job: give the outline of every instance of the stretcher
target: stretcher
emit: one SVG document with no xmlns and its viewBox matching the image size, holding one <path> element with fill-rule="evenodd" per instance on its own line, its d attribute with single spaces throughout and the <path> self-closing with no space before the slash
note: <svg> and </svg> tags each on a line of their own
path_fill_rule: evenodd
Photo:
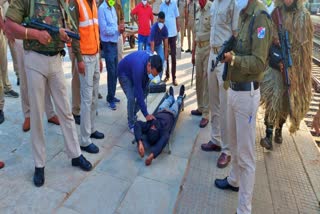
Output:
<svg viewBox="0 0 320 214">
<path fill-rule="evenodd" d="M 180 115 L 180 112 L 184 111 L 184 100 L 186 96 L 185 93 L 182 98 L 182 100 L 181 104 L 178 109 L 178 113 L 175 119 L 174 124 L 170 132 L 170 136 L 167 144 L 165 149 L 166 149 L 168 154 L 171 154 L 171 146 L 173 139 L 172 134 L 176 126 L 176 124 Z M 153 115 L 158 112 L 160 106 L 165 99 L 169 97 L 168 91 L 167 93 L 165 93 L 161 100 L 153 112 Z M 143 143 L 145 148 L 148 149 L 149 145 L 147 142 L 146 137 L 144 134 L 142 137 Z M 136 143 L 135 139 L 133 139 L 132 142 L 132 144 L 134 144 Z"/>
</svg>

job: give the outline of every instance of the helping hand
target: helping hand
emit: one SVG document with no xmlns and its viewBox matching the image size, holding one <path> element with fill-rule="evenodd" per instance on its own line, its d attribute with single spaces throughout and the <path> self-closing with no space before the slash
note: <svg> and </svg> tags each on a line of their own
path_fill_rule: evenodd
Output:
<svg viewBox="0 0 320 214">
<path fill-rule="evenodd" d="M 156 118 L 151 114 L 150 114 L 145 117 L 147 121 L 156 120 Z"/>
</svg>

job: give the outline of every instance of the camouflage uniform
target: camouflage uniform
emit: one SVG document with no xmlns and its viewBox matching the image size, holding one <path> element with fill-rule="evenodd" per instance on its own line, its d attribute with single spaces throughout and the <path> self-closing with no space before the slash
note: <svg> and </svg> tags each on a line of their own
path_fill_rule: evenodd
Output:
<svg viewBox="0 0 320 214">
<path fill-rule="evenodd" d="M 303 119 L 308 111 L 312 93 L 311 88 L 312 80 L 311 82 L 313 34 L 313 25 L 309 13 L 303 4 L 303 0 L 298 0 L 292 4 L 292 8 L 286 8 L 282 1 L 277 1 L 276 3 L 282 16 L 283 28 L 288 31 L 291 48 L 292 66 L 288 69 L 289 77 L 291 82 L 290 91 L 290 97 L 291 115 L 289 115 L 288 94 L 286 92 L 287 88 L 284 83 L 283 74 L 276 69 L 269 67 L 266 69 L 261 89 L 262 97 L 262 103 L 266 110 L 265 113 L 266 137 L 260 140 L 260 144 L 267 149 L 272 149 L 272 144 L 273 130 L 275 127 L 275 134 L 274 141 L 277 143 L 282 143 L 282 128 L 287 119 L 290 121 L 289 132 L 294 133 L 299 129 L 300 123 Z M 274 21 L 274 37 L 278 39 L 278 28 L 277 24 L 278 20 L 275 10 L 272 14 L 272 18 Z"/>
<path fill-rule="evenodd" d="M 79 143 L 74 120 L 70 109 L 62 66 L 62 59 L 60 53 L 63 49 L 65 44 L 61 40 L 58 33 L 55 35 L 51 35 L 52 39 L 48 45 L 43 45 L 37 40 L 24 40 L 24 50 L 25 68 L 27 76 L 30 102 L 31 130 L 31 140 L 35 164 L 36 168 L 41 168 L 45 166 L 46 161 L 44 132 L 42 123 L 44 108 L 45 89 L 48 85 L 55 104 L 65 142 L 66 150 L 70 158 L 75 158 L 81 155 Z M 36 18 L 40 21 L 59 27 L 64 27 L 62 16 L 66 15 L 62 13 L 58 1 L 38 0 L 34 0 L 34 14 L 29 14 L 31 1 L 27 0 L 15 0 L 9 7 L 6 17 L 15 23 L 20 24 L 30 16 Z"/>
</svg>

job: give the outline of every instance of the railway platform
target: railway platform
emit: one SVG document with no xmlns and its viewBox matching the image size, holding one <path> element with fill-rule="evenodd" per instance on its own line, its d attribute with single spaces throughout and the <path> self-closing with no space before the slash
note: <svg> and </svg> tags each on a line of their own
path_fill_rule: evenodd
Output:
<svg viewBox="0 0 320 214">
<path fill-rule="evenodd" d="M 116 94 L 121 101 L 116 111 L 109 110 L 104 99 L 99 101 L 98 108 L 97 129 L 105 134 L 105 140 L 97 140 L 93 141 L 100 147 L 100 153 L 95 155 L 83 153 L 93 163 L 94 169 L 90 172 L 83 172 L 71 166 L 70 160 L 66 156 L 60 127 L 44 122 L 47 151 L 47 164 L 45 169 L 46 181 L 43 187 L 37 189 L 32 182 L 32 178 L 34 167 L 31 150 L 30 139 L 30 132 L 26 133 L 22 131 L 23 116 L 21 110 L 20 98 L 6 98 L 5 109 L 5 122 L 0 125 L 0 159 L 5 161 L 6 165 L 0 172 L 0 213 L 60 213 L 65 214 L 88 213 L 126 213 L 148 214 L 152 213 L 229 214 L 234 214 L 237 206 L 237 194 L 232 192 L 226 192 L 216 189 L 213 182 L 215 178 L 222 178 L 228 174 L 229 168 L 219 169 L 215 166 L 219 154 L 200 151 L 200 144 L 208 141 L 210 133 L 209 126 L 201 130 L 198 126 L 200 119 L 190 115 L 190 111 L 196 108 L 196 93 L 190 82 L 192 69 L 190 53 L 182 53 L 182 59 L 177 61 L 177 83 L 186 85 L 186 95 L 184 110 L 181 114 L 176 126 L 170 155 L 164 152 L 147 168 L 131 142 L 133 135 L 129 133 L 126 123 L 126 99 L 119 85 Z M 272 152 L 262 149 L 259 144 L 260 137 L 264 136 L 263 111 L 259 110 L 257 121 L 257 137 L 256 152 L 257 164 L 255 188 L 253 199 L 253 214 L 286 214 L 290 213 L 319 214 L 320 186 L 320 152 L 305 123 L 301 123 L 301 129 L 294 135 L 290 135 L 284 127 L 284 141 L 282 145 L 275 145 Z M 64 68 L 69 97 L 71 95 L 71 64 L 67 56 L 64 60 Z M 164 94 L 151 94 L 148 98 L 148 108 L 152 111 Z M 105 98 L 107 87 L 106 72 L 102 72 L 100 83 L 100 91 Z M 11 58 L 8 54 L 9 61 L 10 79 L 12 83 L 16 81 L 12 66 Z M 179 86 L 174 88 L 177 95 Z M 19 91 L 18 87 L 14 85 L 14 89 Z M 140 119 L 144 118 L 139 114 Z"/>
</svg>

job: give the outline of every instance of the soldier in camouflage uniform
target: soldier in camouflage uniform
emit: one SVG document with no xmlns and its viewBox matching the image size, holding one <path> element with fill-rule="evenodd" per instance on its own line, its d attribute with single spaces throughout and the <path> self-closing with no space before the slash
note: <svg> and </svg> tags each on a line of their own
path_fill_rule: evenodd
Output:
<svg viewBox="0 0 320 214">
<path fill-rule="evenodd" d="M 85 159 L 81 153 L 77 134 L 73 117 L 70 109 L 62 66 L 62 61 L 61 54 L 66 42 L 72 41 L 67 35 L 63 28 L 70 27 L 71 25 L 66 25 L 63 20 L 70 21 L 67 23 L 73 23 L 73 29 L 76 28 L 73 21 L 68 14 L 68 9 L 66 3 L 62 0 L 55 1 L 43 0 L 16 0 L 10 5 L 6 16 L 7 20 L 5 24 L 6 33 L 9 38 L 24 39 L 24 49 L 25 67 L 29 89 L 31 121 L 31 140 L 35 165 L 35 171 L 33 179 L 35 185 L 39 187 L 43 185 L 45 180 L 44 175 L 44 170 L 46 158 L 44 133 L 42 125 L 42 120 L 44 108 L 45 87 L 48 85 L 56 107 L 61 126 L 67 152 L 69 157 L 72 158 L 72 165 L 77 166 L 86 171 L 93 169 L 91 163 Z M 47 31 L 28 28 L 21 25 L 22 22 L 27 22 L 29 18 L 35 18 L 39 21 L 59 28 L 59 33 L 50 35 Z M 63 6 L 64 10 L 61 9 L 60 4 Z"/>
<path fill-rule="evenodd" d="M 300 123 L 303 119 L 308 111 L 312 93 L 311 88 L 312 55 L 313 37 L 313 27 L 309 12 L 303 5 L 304 1 L 300 0 L 279 0 L 275 2 L 279 9 L 279 13 L 282 18 L 282 24 L 284 29 L 288 31 L 291 50 L 292 66 L 288 69 L 289 77 L 291 82 L 289 100 L 286 92 L 287 88 L 284 83 L 283 72 L 270 66 L 266 69 L 263 81 L 261 87 L 262 103 L 265 108 L 266 137 L 260 140 L 260 145 L 269 150 L 272 150 L 273 130 L 275 131 L 274 142 L 278 144 L 282 144 L 282 128 L 287 119 L 290 121 L 289 132 L 294 133 L 299 129 Z M 274 36 L 274 43 L 279 45 L 278 30 L 278 17 L 275 9 L 272 14 L 272 18 L 274 22 Z M 289 106 L 291 106 L 291 115 L 290 113 Z"/>
</svg>

